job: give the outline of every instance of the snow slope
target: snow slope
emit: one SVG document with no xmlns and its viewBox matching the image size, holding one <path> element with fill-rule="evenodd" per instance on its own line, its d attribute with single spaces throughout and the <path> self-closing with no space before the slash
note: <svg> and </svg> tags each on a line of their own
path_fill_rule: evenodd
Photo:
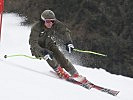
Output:
<svg viewBox="0 0 133 100">
<path fill-rule="evenodd" d="M 88 100 L 86 99 L 93 100 L 133 100 L 133 79 L 131 78 L 125 77 L 118 75 L 111 74 L 102 69 L 96 69 L 86 68 L 81 66 L 75 65 L 76 69 L 78 70 L 80 74 L 87 77 L 90 81 L 98 85 L 117 90 L 121 91 L 120 92 L 116 97 L 110 95 L 96 90 L 95 89 L 87 90 L 82 87 L 72 84 L 63 80 L 57 79 L 48 75 L 53 75 L 49 72 L 51 69 L 47 63 L 43 60 L 36 60 L 23 57 L 14 57 L 5 59 L 3 56 L 6 54 L 8 55 L 17 54 L 22 54 L 31 55 L 30 53 L 28 41 L 29 37 L 30 31 L 31 26 L 21 26 L 21 24 L 20 24 L 24 19 L 25 18 L 21 18 L 15 14 L 4 14 L 3 19 L 2 34 L 0 48 L 0 100 Z"/>
</svg>

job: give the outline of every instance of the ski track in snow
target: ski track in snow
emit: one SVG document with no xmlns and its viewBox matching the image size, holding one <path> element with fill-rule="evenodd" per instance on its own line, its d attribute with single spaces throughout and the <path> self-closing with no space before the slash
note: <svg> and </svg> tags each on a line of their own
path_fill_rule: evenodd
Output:
<svg viewBox="0 0 133 100">
<path fill-rule="evenodd" d="M 102 69 L 96 69 L 86 68 L 81 66 L 75 65 L 76 69 L 84 76 L 86 76 L 88 80 L 89 80 L 95 84 L 108 88 L 121 91 L 120 92 L 117 97 L 115 97 L 105 93 L 100 92 L 94 89 L 88 90 L 87 90 L 80 86 L 72 84 L 63 80 L 58 79 L 54 76 L 48 71 L 52 70 L 47 63 L 43 60 L 39 60 L 31 59 L 23 57 L 15 57 L 4 59 L 4 55 L 20 54 L 24 54 L 29 55 L 31 56 L 28 42 L 30 31 L 31 26 L 21 26 L 20 22 L 24 21 L 24 18 L 19 17 L 19 16 L 13 13 L 9 14 L 8 13 L 3 15 L 2 30 L 0 49 L 0 100 L 84 100 L 88 99 L 93 100 L 133 100 L 133 95 L 132 97 L 133 89 L 133 80 L 132 78 L 124 77 L 125 76 L 111 74 Z"/>
</svg>

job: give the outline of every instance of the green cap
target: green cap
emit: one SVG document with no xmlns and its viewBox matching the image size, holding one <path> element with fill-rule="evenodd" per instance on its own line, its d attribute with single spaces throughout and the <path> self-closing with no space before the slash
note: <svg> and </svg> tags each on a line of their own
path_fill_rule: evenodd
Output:
<svg viewBox="0 0 133 100">
<path fill-rule="evenodd" d="M 42 20 L 49 19 L 56 19 L 54 12 L 50 10 L 46 10 L 42 12 L 44 13 L 41 14 L 41 18 Z"/>
</svg>

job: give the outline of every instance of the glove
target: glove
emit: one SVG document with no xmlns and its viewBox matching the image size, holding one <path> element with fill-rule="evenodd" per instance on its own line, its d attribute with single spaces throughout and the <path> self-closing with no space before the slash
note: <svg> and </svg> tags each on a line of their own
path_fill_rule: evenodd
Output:
<svg viewBox="0 0 133 100">
<path fill-rule="evenodd" d="M 33 57 L 34 55 L 36 58 L 43 57 L 42 53 L 44 50 L 44 49 L 37 45 L 38 46 L 32 47 L 30 49 Z"/>
<path fill-rule="evenodd" d="M 52 60 L 53 56 L 52 52 L 47 49 L 43 48 L 42 48 L 38 45 L 34 46 L 36 47 L 30 48 L 31 50 L 32 56 L 36 56 L 34 57 L 38 58 L 42 57 L 43 59 L 45 57 L 46 61 L 49 57 L 49 60 L 51 58 Z M 46 60 L 46 58 L 47 58 L 47 59 Z"/>
<path fill-rule="evenodd" d="M 72 43 L 67 43 L 66 46 L 66 50 L 70 53 L 73 51 L 74 47 Z"/>
<path fill-rule="evenodd" d="M 43 59 L 45 60 L 49 60 L 47 59 L 52 60 L 53 58 L 53 53 L 50 51 L 46 49 L 41 53 L 44 55 Z"/>
</svg>

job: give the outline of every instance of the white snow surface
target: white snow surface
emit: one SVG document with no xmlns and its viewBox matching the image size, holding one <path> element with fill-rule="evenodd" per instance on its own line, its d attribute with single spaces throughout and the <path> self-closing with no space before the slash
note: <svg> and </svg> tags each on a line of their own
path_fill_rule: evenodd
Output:
<svg viewBox="0 0 133 100">
<path fill-rule="evenodd" d="M 3 55 L 23 54 L 31 56 L 30 50 L 29 47 L 29 41 L 28 43 L 31 26 L 22 26 L 21 24 L 24 20 L 24 18 L 20 17 L 16 14 L 12 13 L 8 14 L 8 13 L 3 15 L 2 30 L 1 40 L 0 47 L 0 100 L 133 100 L 133 79 L 119 75 L 111 74 L 102 69 L 98 69 L 86 68 L 78 65 L 74 65 L 78 71 L 78 72 L 84 76 L 89 80 L 95 84 L 108 88 L 116 90 L 119 90 L 120 92 L 117 96 L 113 96 L 99 91 L 94 89 L 88 90 L 80 86 L 67 82 L 63 80 L 48 76 L 50 75 L 55 76 L 50 73 L 51 72 L 49 71 L 53 69 L 47 64 L 47 62 L 43 60 L 39 60 L 31 59 L 24 57 L 12 57 L 5 59 Z"/>
</svg>

